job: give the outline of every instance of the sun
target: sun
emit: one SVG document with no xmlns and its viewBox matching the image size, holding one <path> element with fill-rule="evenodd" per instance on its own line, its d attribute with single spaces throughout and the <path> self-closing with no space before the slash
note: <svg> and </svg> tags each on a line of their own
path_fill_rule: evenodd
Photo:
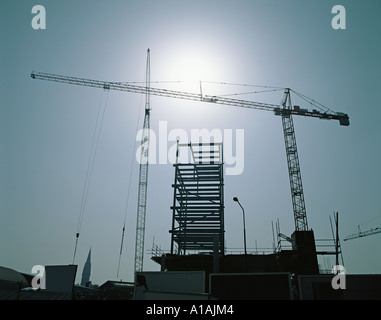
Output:
<svg viewBox="0 0 381 320">
<path fill-rule="evenodd" d="M 195 82 L 199 81 L 206 80 L 214 74 L 213 67 L 213 62 L 207 56 L 200 53 L 189 52 L 184 54 L 183 54 L 173 61 L 173 63 L 169 71 L 169 77 L 175 79 L 179 79 L 183 81 Z"/>
<path fill-rule="evenodd" d="M 164 61 L 166 66 L 162 73 L 165 78 L 160 80 L 166 80 L 173 81 L 179 91 L 183 91 L 196 93 L 200 93 L 200 82 L 205 81 L 218 81 L 220 74 L 221 64 L 216 53 L 216 49 L 211 45 L 209 46 L 202 42 L 192 41 L 188 43 L 179 43 L 168 52 L 168 55 Z"/>
<path fill-rule="evenodd" d="M 152 86 L 158 88 L 196 94 L 201 97 L 219 95 L 221 90 L 214 90 L 214 85 L 210 82 L 220 82 L 224 79 L 229 79 L 229 63 L 226 55 L 219 45 L 212 41 L 208 41 L 201 37 L 196 39 L 193 37 L 178 37 L 176 41 L 164 44 L 159 48 L 157 48 L 157 55 L 151 55 L 152 61 L 156 61 L 161 62 L 152 64 Z M 216 124 L 216 120 L 224 117 L 223 109 L 219 112 L 215 105 L 197 101 L 189 102 L 182 100 L 174 103 L 164 103 L 159 116 L 161 120 L 167 120 L 177 125 L 195 129 L 205 127 L 211 130 Z"/>
</svg>

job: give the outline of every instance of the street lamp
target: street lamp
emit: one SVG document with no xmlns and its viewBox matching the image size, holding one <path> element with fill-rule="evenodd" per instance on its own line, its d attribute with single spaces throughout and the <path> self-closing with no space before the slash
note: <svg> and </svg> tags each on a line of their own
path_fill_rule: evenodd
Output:
<svg viewBox="0 0 381 320">
<path fill-rule="evenodd" d="M 238 203 L 241 208 L 243 212 L 243 223 L 244 239 L 244 249 L 245 255 L 247 255 L 246 242 L 246 235 L 245 218 L 245 213 L 244 209 L 240 203 L 237 197 L 234 197 L 233 200 L 234 201 Z"/>
</svg>

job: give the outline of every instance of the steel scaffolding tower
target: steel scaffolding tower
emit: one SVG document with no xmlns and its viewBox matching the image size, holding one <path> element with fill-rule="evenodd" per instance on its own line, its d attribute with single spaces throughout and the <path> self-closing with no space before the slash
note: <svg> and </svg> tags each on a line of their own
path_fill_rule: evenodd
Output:
<svg viewBox="0 0 381 320">
<path fill-rule="evenodd" d="M 219 254 L 224 254 L 224 203 L 223 180 L 223 156 L 222 143 L 200 144 L 177 144 L 177 159 L 174 165 L 175 171 L 173 206 L 171 207 L 173 214 L 172 220 L 171 241 L 171 254 L 184 254 L 188 251 L 214 251 L 218 248 Z M 190 151 L 191 158 L 189 163 L 181 163 L 179 160 L 180 152 Z"/>
</svg>

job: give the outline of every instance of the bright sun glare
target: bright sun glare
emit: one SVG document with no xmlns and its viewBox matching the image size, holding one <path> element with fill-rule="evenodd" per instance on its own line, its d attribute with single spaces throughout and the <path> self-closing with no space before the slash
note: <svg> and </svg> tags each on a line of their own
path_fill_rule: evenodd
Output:
<svg viewBox="0 0 381 320">
<path fill-rule="evenodd" d="M 201 55 L 191 54 L 180 56 L 177 61 L 173 61 L 173 64 L 170 71 L 170 77 L 179 79 L 185 81 L 198 81 L 205 80 L 213 74 L 213 64 L 205 56 Z"/>
<path fill-rule="evenodd" d="M 218 74 L 217 61 L 212 59 L 213 56 L 208 52 L 204 50 L 184 51 L 177 53 L 173 60 L 170 61 L 169 67 L 166 73 L 167 80 L 180 81 L 178 90 L 192 92 L 200 93 L 200 81 L 216 81 L 218 78 Z"/>
<path fill-rule="evenodd" d="M 229 73 L 227 69 L 226 58 L 221 52 L 221 48 L 201 39 L 187 39 L 170 45 L 166 47 L 165 53 L 161 60 L 158 58 L 162 63 L 156 67 L 156 78 L 151 80 L 165 83 L 152 83 L 153 86 L 177 91 L 188 92 L 205 95 L 214 95 L 219 94 L 209 82 L 219 82 L 226 78 Z M 177 111 L 181 113 L 181 118 L 191 126 L 200 126 L 200 119 L 207 119 L 211 118 L 216 119 L 215 106 L 209 104 L 196 102 L 190 105 L 181 101 L 176 101 L 179 106 L 189 105 L 189 108 L 175 109 L 176 117 L 178 116 Z M 167 114 L 160 113 L 162 118 L 172 119 L 172 110 Z M 223 117 L 222 107 L 219 117 Z M 214 126 L 211 121 L 209 126 Z"/>
</svg>

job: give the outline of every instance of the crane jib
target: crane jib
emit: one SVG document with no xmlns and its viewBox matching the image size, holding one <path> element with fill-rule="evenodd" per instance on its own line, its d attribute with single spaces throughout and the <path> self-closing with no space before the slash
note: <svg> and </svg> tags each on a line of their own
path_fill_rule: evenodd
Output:
<svg viewBox="0 0 381 320">
<path fill-rule="evenodd" d="M 339 120 L 340 125 L 347 126 L 349 125 L 349 117 L 347 114 L 339 112 L 321 112 L 315 109 L 311 110 L 303 109 L 298 106 L 294 106 L 293 108 L 284 108 L 274 104 L 263 103 L 244 100 L 234 99 L 216 96 L 210 96 L 193 93 L 156 88 L 149 88 L 145 86 L 138 86 L 120 82 L 111 82 L 95 80 L 43 73 L 32 73 L 31 76 L 34 79 L 46 80 L 84 86 L 102 88 L 106 90 L 113 90 L 140 93 L 148 93 L 154 95 L 180 99 L 198 101 L 224 105 L 272 111 L 277 115 L 285 116 L 290 115 L 297 115 L 322 119 L 332 120 Z"/>
</svg>

